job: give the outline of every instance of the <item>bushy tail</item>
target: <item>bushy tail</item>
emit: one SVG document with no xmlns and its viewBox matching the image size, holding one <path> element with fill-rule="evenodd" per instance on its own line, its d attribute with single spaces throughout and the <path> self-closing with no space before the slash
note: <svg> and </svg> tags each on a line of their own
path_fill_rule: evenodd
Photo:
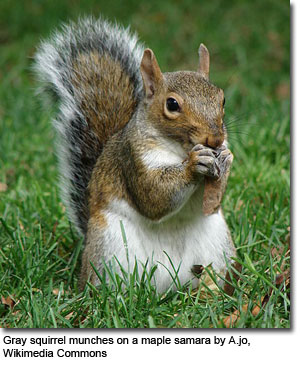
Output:
<svg viewBox="0 0 300 368">
<path fill-rule="evenodd" d="M 59 114 L 53 122 L 58 134 L 58 152 L 63 198 L 70 217 L 81 233 L 86 234 L 88 215 L 88 194 L 87 189 L 93 168 L 107 140 L 115 133 L 125 126 L 132 116 L 142 92 L 142 82 L 139 70 L 143 49 L 138 45 L 136 36 L 131 34 L 129 30 L 101 19 L 96 20 L 88 18 L 64 26 L 48 41 L 41 44 L 36 56 L 35 70 L 43 84 L 45 91 L 52 91 L 59 102 Z"/>
</svg>

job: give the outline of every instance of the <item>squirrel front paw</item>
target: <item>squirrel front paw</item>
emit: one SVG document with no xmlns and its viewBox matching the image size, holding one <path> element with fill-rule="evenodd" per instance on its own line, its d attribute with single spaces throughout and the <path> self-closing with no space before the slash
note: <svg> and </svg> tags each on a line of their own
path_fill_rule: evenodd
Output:
<svg viewBox="0 0 300 368">
<path fill-rule="evenodd" d="M 206 176 L 217 178 L 219 177 L 221 172 L 218 160 L 216 151 L 208 147 L 206 147 L 200 144 L 195 145 L 189 154 L 189 160 L 188 158 L 189 168 L 194 172 Z"/>
<path fill-rule="evenodd" d="M 201 144 L 196 144 L 190 152 L 188 161 L 190 169 L 195 173 L 196 173 L 218 179 L 224 175 L 230 168 L 233 158 L 232 152 L 223 145 L 220 149 L 214 149 L 204 146 Z"/>
<path fill-rule="evenodd" d="M 221 146 L 220 150 L 217 152 L 219 153 L 218 158 L 220 170 L 220 177 L 221 177 L 229 173 L 230 168 L 232 164 L 233 159 L 233 155 L 231 151 L 224 146 Z"/>
</svg>

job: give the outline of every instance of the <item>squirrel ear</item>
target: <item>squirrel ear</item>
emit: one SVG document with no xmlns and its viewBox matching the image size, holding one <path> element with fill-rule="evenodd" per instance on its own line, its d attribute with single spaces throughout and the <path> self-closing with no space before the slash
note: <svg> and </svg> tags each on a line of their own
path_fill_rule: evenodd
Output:
<svg viewBox="0 0 300 368">
<path fill-rule="evenodd" d="M 151 98 L 154 94 L 156 89 L 157 89 L 159 83 L 163 78 L 162 73 L 160 69 L 155 56 L 152 50 L 150 49 L 145 49 L 142 59 L 140 67 L 141 73 L 143 80 L 145 93 L 147 98 Z"/>
<path fill-rule="evenodd" d="M 209 80 L 209 69 L 210 59 L 208 50 L 205 45 L 201 43 L 198 51 L 199 57 L 199 64 L 198 71 L 202 76 L 204 79 Z"/>
</svg>

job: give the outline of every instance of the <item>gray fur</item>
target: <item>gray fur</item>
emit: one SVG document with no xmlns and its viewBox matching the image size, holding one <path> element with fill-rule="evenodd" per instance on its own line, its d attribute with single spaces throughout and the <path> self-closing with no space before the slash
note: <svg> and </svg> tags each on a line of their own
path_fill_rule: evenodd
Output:
<svg viewBox="0 0 300 368">
<path fill-rule="evenodd" d="M 87 187 L 93 167 L 103 148 L 98 139 L 93 132 L 84 129 L 87 125 L 87 121 L 80 108 L 80 91 L 75 93 L 71 80 L 72 63 L 78 52 L 84 52 L 97 51 L 100 55 L 104 52 L 108 53 L 114 60 L 118 60 L 131 79 L 135 88 L 134 92 L 137 100 L 140 100 L 142 89 L 142 82 L 139 69 L 143 51 L 143 47 L 137 43 L 137 37 L 127 29 L 102 19 L 85 18 L 76 23 L 72 23 L 62 26 L 62 29 L 54 33 L 50 40 L 41 44 L 36 55 L 34 68 L 42 83 L 44 92 L 51 90 L 59 101 L 59 112 L 57 117 L 52 121 L 58 135 L 57 147 L 60 169 L 62 196 L 70 217 L 75 224 L 79 232 L 86 233 L 88 215 L 87 198 Z M 91 100 L 91 109 L 94 104 Z"/>
</svg>

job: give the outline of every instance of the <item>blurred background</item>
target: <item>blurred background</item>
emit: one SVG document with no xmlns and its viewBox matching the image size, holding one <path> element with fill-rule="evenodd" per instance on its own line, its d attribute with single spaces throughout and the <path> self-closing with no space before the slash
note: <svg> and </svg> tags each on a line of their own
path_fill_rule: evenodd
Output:
<svg viewBox="0 0 300 368">
<path fill-rule="evenodd" d="M 50 32 L 62 22 L 76 20 L 79 16 L 92 14 L 96 16 L 101 14 L 110 19 L 114 19 L 138 32 L 141 40 L 148 46 L 154 49 L 164 70 L 175 69 L 193 69 L 197 63 L 197 49 L 200 42 L 204 42 L 210 50 L 211 56 L 212 78 L 224 87 L 237 83 L 242 96 L 246 96 L 247 90 L 254 88 L 258 89 L 263 87 L 269 94 L 269 98 L 276 97 L 280 98 L 287 93 L 284 83 L 288 82 L 289 64 L 289 3 L 284 0 L 234 0 L 229 2 L 225 0 L 199 1 L 195 0 L 171 0 L 159 1 L 115 0 L 111 2 L 95 0 L 80 1 L 76 0 L 39 0 L 15 1 L 13 7 L 10 0 L 1 0 L 0 30 L 2 78 L 14 69 L 16 73 L 21 71 L 17 66 L 27 69 L 36 46 L 41 38 L 48 36 Z"/>
<path fill-rule="evenodd" d="M 0 117 L 3 130 L 3 120 L 8 119 L 7 123 L 19 128 L 18 122 L 22 120 L 22 126 L 30 124 L 30 109 L 36 110 L 35 101 L 33 97 L 34 79 L 30 69 L 35 50 L 41 39 L 50 35 L 51 31 L 63 22 L 76 19 L 80 16 L 92 14 L 96 17 L 100 14 L 112 20 L 116 20 L 137 32 L 141 41 L 154 50 L 163 71 L 170 71 L 178 69 L 195 69 L 198 62 L 197 50 L 201 41 L 207 45 L 211 55 L 211 81 L 225 90 L 227 119 L 236 121 L 232 130 L 233 136 L 237 133 L 241 133 L 238 143 L 249 126 L 264 111 L 268 117 L 260 119 L 260 125 L 276 119 L 271 102 L 275 103 L 278 114 L 288 115 L 289 109 L 289 2 L 282 0 L 213 0 L 209 1 L 189 0 L 182 1 L 178 0 L 128 1 L 116 0 L 109 2 L 101 0 L 33 0 L 19 1 L 1 0 L 0 7 L 0 79 L 1 83 L 0 96 Z M 2 164 L 11 147 L 2 147 L 1 158 Z M 243 139 L 243 144 L 252 145 L 253 136 Z M 257 155 L 265 154 L 263 150 L 258 150 Z M 18 141 L 19 148 L 24 144 Z M 33 125 L 39 125 L 36 119 Z"/>
</svg>

